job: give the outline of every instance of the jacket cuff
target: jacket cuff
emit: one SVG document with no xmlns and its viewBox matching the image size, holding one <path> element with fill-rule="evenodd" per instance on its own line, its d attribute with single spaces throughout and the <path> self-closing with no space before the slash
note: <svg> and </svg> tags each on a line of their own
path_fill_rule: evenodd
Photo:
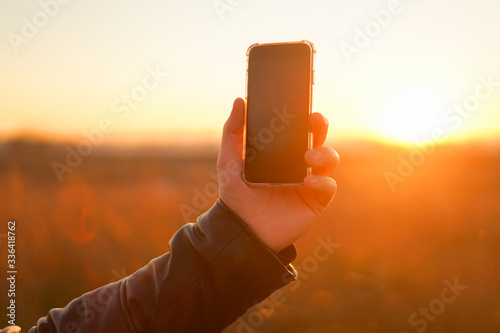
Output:
<svg viewBox="0 0 500 333">
<path fill-rule="evenodd" d="M 298 277 L 295 269 L 291 263 L 295 260 L 297 256 L 297 252 L 295 246 L 292 244 L 284 249 L 277 253 L 272 250 L 257 236 L 246 222 L 242 219 L 219 198 L 216 204 L 210 209 L 215 209 L 217 206 L 226 214 L 246 232 L 251 236 L 259 246 L 264 247 L 274 255 L 282 264 L 286 266 L 288 272 L 292 274 L 294 278 Z"/>
</svg>

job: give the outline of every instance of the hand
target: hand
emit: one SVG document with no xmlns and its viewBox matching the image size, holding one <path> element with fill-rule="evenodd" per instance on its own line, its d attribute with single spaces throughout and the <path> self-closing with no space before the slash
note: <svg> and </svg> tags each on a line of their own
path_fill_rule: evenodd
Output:
<svg viewBox="0 0 500 333">
<path fill-rule="evenodd" d="M 326 138 L 328 127 L 328 122 L 320 113 L 311 114 L 311 129 L 313 136 L 313 149 L 305 153 L 305 161 L 312 167 L 312 175 L 304 178 L 304 186 L 298 187 L 279 187 L 272 186 L 250 187 L 241 179 L 245 104 L 244 99 L 238 98 L 234 102 L 232 111 L 224 126 L 222 141 L 218 160 L 219 194 L 222 201 L 247 223 L 262 241 L 274 251 L 278 252 L 285 248 L 301 237 L 324 211 L 333 198 L 337 188 L 335 181 L 329 176 L 339 163 L 339 155 L 331 148 L 322 146 Z"/>
</svg>

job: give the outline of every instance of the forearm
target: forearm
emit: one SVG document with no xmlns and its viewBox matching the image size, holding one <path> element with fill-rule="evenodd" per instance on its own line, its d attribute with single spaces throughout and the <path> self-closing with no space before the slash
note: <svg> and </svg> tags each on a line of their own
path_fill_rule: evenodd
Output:
<svg viewBox="0 0 500 333">
<path fill-rule="evenodd" d="M 274 290 L 281 287 L 294 279 L 292 272 L 255 235 L 248 226 L 230 211 L 223 203 L 219 202 L 208 212 L 199 218 L 197 224 L 189 224 L 180 229 L 170 242 L 171 252 L 153 260 L 145 267 L 125 279 L 93 291 L 76 299 L 65 308 L 51 310 L 46 318 L 42 318 L 30 332 L 107 332 L 111 331 L 130 332 L 219 332 L 245 312 L 247 308 L 266 297 Z"/>
<path fill-rule="evenodd" d="M 140 318 L 133 324 L 136 331 L 159 332 L 219 332 L 245 312 L 247 308 L 266 297 L 274 290 L 281 287 L 293 279 L 291 274 L 275 255 L 256 237 L 246 225 L 230 212 L 220 201 L 208 212 L 199 218 L 197 224 L 191 224 L 181 229 L 170 242 L 171 250 L 170 254 L 159 258 L 138 274 L 134 274 L 127 282 L 129 292 L 127 296 L 127 310 L 131 317 Z M 155 288 L 140 288 L 143 284 Z"/>
</svg>

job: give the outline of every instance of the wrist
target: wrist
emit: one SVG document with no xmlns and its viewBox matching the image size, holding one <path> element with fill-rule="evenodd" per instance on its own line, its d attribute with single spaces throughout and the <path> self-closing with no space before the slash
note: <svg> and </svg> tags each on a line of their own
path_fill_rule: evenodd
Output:
<svg viewBox="0 0 500 333">
<path fill-rule="evenodd" d="M 279 233 L 272 230 L 269 230 L 269 226 L 263 226 L 259 228 L 250 221 L 249 221 L 244 218 L 221 198 L 219 198 L 218 203 L 221 208 L 231 215 L 243 225 L 247 228 L 251 230 L 252 234 L 257 238 L 267 247 L 277 254 L 293 245 L 293 242 L 281 239 L 283 237 L 276 237 Z"/>
</svg>

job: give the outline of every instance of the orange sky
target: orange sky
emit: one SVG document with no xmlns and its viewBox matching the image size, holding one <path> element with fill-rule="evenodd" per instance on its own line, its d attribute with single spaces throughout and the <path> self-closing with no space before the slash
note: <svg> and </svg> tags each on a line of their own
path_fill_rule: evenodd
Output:
<svg viewBox="0 0 500 333">
<path fill-rule="evenodd" d="M 0 132 L 2 137 L 28 132 L 43 133 L 55 137 L 70 136 L 77 139 L 100 127 L 103 121 L 108 127 L 104 137 L 108 140 L 126 137 L 130 140 L 182 138 L 194 140 L 216 137 L 225 121 L 234 98 L 244 95 L 245 83 L 246 49 L 252 43 L 308 39 L 315 43 L 317 51 L 314 111 L 325 113 L 331 123 L 330 139 L 374 138 L 405 142 L 439 139 L 467 139 L 496 136 L 500 133 L 500 71 L 499 22 L 500 2 L 495 0 L 463 1 L 375 1 L 361 0 L 340 3 L 329 1 L 250 1 L 141 2 L 127 1 L 117 3 L 92 1 L 61 3 L 48 1 L 10 2 L 0 13 L 0 33 L 5 37 L 0 40 Z"/>
</svg>

